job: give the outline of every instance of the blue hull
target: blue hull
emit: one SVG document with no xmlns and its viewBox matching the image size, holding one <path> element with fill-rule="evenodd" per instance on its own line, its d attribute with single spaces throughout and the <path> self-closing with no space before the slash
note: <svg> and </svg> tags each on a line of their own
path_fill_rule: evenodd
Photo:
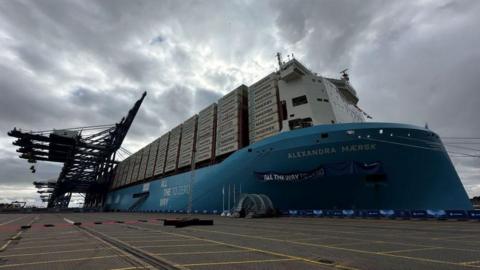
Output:
<svg viewBox="0 0 480 270">
<path fill-rule="evenodd" d="M 472 206 L 448 155 L 438 136 L 429 130 L 409 125 L 385 123 L 354 123 L 350 124 L 321 125 L 282 133 L 246 147 L 234 153 L 220 163 L 195 170 L 193 179 L 192 206 L 193 211 L 221 212 L 223 208 L 233 207 L 234 185 L 236 201 L 240 193 L 261 193 L 267 195 L 272 201 L 275 207 L 282 210 L 293 209 L 458 209 L 471 210 Z M 138 199 L 132 195 L 149 191 L 149 197 L 138 206 L 137 210 L 172 211 L 185 211 L 188 207 L 191 172 L 183 173 L 124 188 L 110 192 L 107 196 L 106 207 L 111 210 L 128 210 Z"/>
</svg>

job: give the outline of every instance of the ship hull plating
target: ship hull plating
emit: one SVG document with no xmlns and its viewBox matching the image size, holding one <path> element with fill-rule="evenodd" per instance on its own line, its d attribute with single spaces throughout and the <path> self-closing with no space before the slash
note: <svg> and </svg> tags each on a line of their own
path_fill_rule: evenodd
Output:
<svg viewBox="0 0 480 270">
<path fill-rule="evenodd" d="M 295 209 L 463 209 L 467 210 L 472 208 L 462 184 L 438 136 L 429 130 L 409 125 L 385 123 L 353 123 L 349 124 L 323 125 L 281 133 L 239 150 L 220 163 L 195 170 L 193 177 L 191 171 L 112 191 L 107 195 L 106 208 L 112 210 L 128 210 L 138 199 L 132 195 L 148 191 L 150 195 L 140 204 L 136 205 L 136 210 L 152 211 L 186 211 L 189 203 L 190 182 L 192 184 L 192 211 L 209 212 L 232 208 L 240 193 L 259 193 L 267 195 L 272 201 L 275 207 L 282 210 Z"/>
</svg>

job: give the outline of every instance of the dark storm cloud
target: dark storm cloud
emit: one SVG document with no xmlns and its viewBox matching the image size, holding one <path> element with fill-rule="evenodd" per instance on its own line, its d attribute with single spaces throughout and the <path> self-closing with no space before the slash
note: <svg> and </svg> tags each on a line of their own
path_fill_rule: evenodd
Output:
<svg viewBox="0 0 480 270">
<path fill-rule="evenodd" d="M 274 52 L 293 53 L 312 70 L 322 75 L 337 76 L 340 70 L 350 67 L 352 82 L 360 96 L 360 105 L 378 121 L 406 122 L 421 125 L 427 122 L 432 129 L 444 136 L 480 136 L 480 125 L 478 119 L 480 100 L 477 80 L 480 68 L 479 1 L 473 1 L 279 1 L 92 1 L 0 1 L 0 132 L 0 145 L 5 151 L 1 153 L 0 183 L 30 182 L 27 163 L 17 158 L 10 139 L 4 134 L 15 126 L 33 130 L 114 123 L 119 121 L 145 90 L 148 94 L 123 145 L 133 152 L 169 130 L 242 83 L 251 84 L 275 69 Z M 480 194 L 479 158 L 454 158 L 455 164 L 469 193 Z M 39 164 L 40 177 L 50 177 L 58 167 Z"/>
</svg>

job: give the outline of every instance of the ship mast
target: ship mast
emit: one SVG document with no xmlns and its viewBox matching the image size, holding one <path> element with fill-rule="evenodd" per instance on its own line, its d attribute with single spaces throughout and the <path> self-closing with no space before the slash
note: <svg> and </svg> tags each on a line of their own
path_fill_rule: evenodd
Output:
<svg viewBox="0 0 480 270">
<path fill-rule="evenodd" d="M 276 54 L 279 67 L 280 70 L 282 67 L 282 58 L 280 52 L 276 52 L 278 53 Z"/>
</svg>

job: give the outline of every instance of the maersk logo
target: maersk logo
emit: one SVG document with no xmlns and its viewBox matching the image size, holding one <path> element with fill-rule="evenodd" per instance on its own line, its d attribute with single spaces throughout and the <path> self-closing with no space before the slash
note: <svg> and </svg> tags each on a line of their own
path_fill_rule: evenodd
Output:
<svg viewBox="0 0 480 270">
<path fill-rule="evenodd" d="M 325 155 L 335 154 L 338 152 L 350 152 L 367 151 L 376 150 L 376 144 L 358 144 L 354 145 L 348 145 L 342 146 L 338 149 L 335 147 L 327 147 L 315 149 L 301 151 L 293 152 L 289 152 L 288 155 L 288 159 L 293 159 Z"/>
</svg>

